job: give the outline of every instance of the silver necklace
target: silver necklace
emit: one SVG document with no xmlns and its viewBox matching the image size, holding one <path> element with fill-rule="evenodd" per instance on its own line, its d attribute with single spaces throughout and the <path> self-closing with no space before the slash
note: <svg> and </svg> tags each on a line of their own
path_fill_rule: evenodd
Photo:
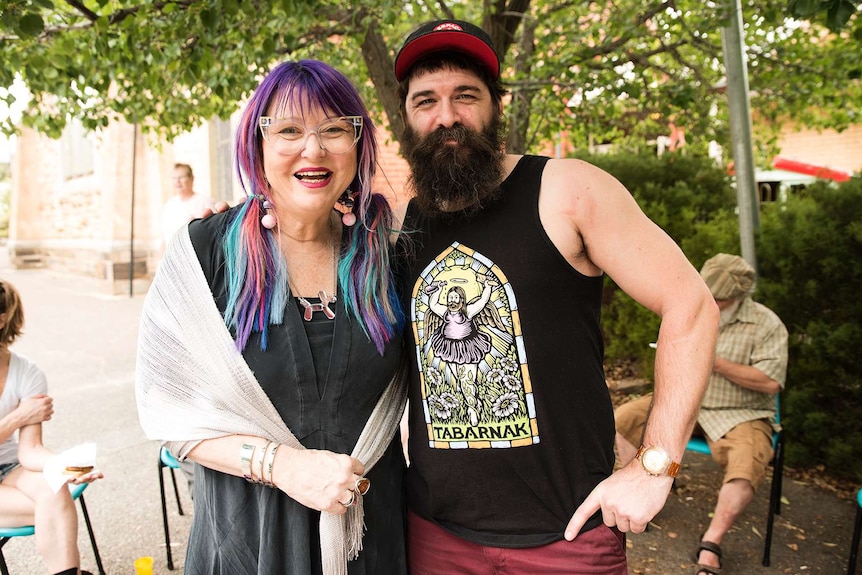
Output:
<svg viewBox="0 0 862 575">
<path fill-rule="evenodd" d="M 313 313 L 322 311 L 324 313 L 325 317 L 331 320 L 335 318 L 335 312 L 329 307 L 329 303 L 337 303 L 337 296 L 328 296 L 325 290 L 322 290 L 317 293 L 321 301 L 320 303 L 311 303 L 303 297 L 298 296 L 298 300 L 304 309 L 303 318 L 306 322 L 311 322 L 313 315 Z"/>
<path fill-rule="evenodd" d="M 335 311 L 329 307 L 329 304 L 333 304 L 337 302 L 337 295 L 329 296 L 325 290 L 320 290 L 317 295 L 320 299 L 320 303 L 312 303 L 300 295 L 296 298 L 303 307 L 303 317 L 304 321 L 308 322 L 312 321 L 314 312 L 323 312 L 327 319 L 332 320 L 335 318 Z M 333 275 L 335 282 L 337 292 L 337 254 L 335 241 L 333 240 L 334 232 L 332 221 L 330 218 L 330 242 L 332 249 Z M 298 293 L 289 279 L 288 282 L 289 286 L 293 293 Z"/>
</svg>

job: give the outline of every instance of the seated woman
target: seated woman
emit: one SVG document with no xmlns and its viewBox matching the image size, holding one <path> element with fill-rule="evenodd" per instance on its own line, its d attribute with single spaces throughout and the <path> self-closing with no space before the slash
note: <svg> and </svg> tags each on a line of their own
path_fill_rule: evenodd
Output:
<svg viewBox="0 0 862 575">
<path fill-rule="evenodd" d="M 20 334 L 24 323 L 24 315 L 18 292 L 10 283 L 0 280 L 0 527 L 13 527 L 34 525 L 36 545 L 50 573 L 61 575 L 90 574 L 80 571 L 80 558 L 77 546 L 77 513 L 69 490 L 65 488 L 53 493 L 41 471 L 54 454 L 42 445 L 42 423 L 49 420 L 53 413 L 53 399 L 47 395 L 47 382 L 44 373 L 31 362 L 8 348 Z M 76 484 L 91 482 L 102 477 L 100 472 L 92 470 L 77 477 L 70 477 L 69 482 Z"/>
</svg>

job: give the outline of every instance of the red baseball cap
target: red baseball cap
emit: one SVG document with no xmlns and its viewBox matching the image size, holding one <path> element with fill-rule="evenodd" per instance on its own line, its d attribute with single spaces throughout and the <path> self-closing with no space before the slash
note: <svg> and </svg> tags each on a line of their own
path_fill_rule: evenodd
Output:
<svg viewBox="0 0 862 575">
<path fill-rule="evenodd" d="M 399 82 L 404 79 L 415 62 L 427 54 L 442 51 L 453 51 L 463 53 L 476 59 L 490 73 L 494 80 L 499 78 L 500 62 L 489 35 L 481 28 L 466 21 L 454 20 L 438 20 L 426 23 L 420 26 L 409 35 L 395 58 L 395 76 Z"/>
</svg>

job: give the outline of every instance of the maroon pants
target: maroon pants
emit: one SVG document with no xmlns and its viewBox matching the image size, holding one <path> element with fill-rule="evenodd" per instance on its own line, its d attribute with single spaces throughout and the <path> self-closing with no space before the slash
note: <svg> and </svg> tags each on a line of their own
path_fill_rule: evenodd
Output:
<svg viewBox="0 0 862 575">
<path fill-rule="evenodd" d="M 549 575 L 556 574 L 579 575 L 628 575 L 625 551 L 625 536 L 615 528 L 610 528 L 603 524 L 579 535 L 571 542 L 565 540 L 537 547 L 525 548 L 502 548 L 479 545 L 463 539 L 424 519 L 408 510 L 408 562 L 411 575 Z"/>
</svg>

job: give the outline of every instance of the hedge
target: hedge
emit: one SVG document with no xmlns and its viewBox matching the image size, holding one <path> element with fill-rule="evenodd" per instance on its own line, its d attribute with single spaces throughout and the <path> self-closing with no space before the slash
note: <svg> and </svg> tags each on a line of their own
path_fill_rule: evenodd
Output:
<svg viewBox="0 0 862 575">
<path fill-rule="evenodd" d="M 782 420 L 786 435 L 787 463 L 799 467 L 823 466 L 835 477 L 862 482 L 862 361 L 858 358 L 862 342 L 862 181 L 859 177 L 837 186 L 823 181 L 791 194 L 786 200 L 761 206 L 761 224 L 756 240 L 759 279 L 754 298 L 774 310 L 787 326 L 791 336 L 787 386 L 783 396 Z M 625 154 L 580 157 L 612 173 L 629 189 L 645 213 L 672 236 L 696 268 L 717 252 L 740 253 L 735 191 L 729 177 L 709 159 L 669 154 Z M 660 319 L 634 302 L 607 278 L 602 319 L 607 362 L 632 361 L 641 368 L 643 377 L 651 378 L 654 353 L 646 344 L 656 338 Z"/>
</svg>

